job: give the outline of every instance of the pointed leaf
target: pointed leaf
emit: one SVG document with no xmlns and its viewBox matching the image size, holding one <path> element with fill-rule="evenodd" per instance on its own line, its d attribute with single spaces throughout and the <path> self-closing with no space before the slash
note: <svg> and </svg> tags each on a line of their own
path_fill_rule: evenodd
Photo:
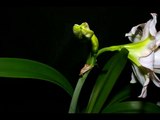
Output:
<svg viewBox="0 0 160 120">
<path fill-rule="evenodd" d="M 129 85 L 127 86 L 117 94 L 112 98 L 110 102 L 107 106 L 120 102 L 121 102 L 126 99 L 130 97 L 131 92 L 130 89 L 131 89 Z"/>
<path fill-rule="evenodd" d="M 87 107 L 86 112 L 90 113 L 91 112 L 97 113 L 100 112 L 100 111 L 103 106 L 113 87 L 120 74 L 124 67 L 127 61 L 127 59 L 128 51 L 125 49 L 123 49 L 119 52 L 108 61 L 104 67 L 95 84 L 90 97 L 89 102 Z"/>
<path fill-rule="evenodd" d="M 18 58 L 0 58 L 0 77 L 4 77 L 19 78 L 30 78 L 42 80 L 48 81 L 58 85 L 68 92 L 71 96 L 73 93 L 73 89 L 71 85 L 67 79 L 59 72 L 55 69 L 45 64 L 35 61 L 26 59 Z"/>
</svg>

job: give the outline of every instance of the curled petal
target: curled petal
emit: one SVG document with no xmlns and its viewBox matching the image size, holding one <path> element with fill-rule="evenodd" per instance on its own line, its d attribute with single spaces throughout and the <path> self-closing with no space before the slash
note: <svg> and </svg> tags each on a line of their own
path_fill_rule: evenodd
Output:
<svg viewBox="0 0 160 120">
<path fill-rule="evenodd" d="M 149 86 L 144 86 L 142 89 L 141 94 L 137 97 L 142 98 L 146 98 L 147 94 L 147 87 Z"/>
<path fill-rule="evenodd" d="M 133 64 L 132 67 L 134 74 L 138 80 L 142 85 L 145 83 L 145 79 L 144 74 L 141 69 L 137 67 L 137 66 Z"/>
<path fill-rule="evenodd" d="M 145 40 L 148 36 L 149 38 L 149 29 L 151 21 L 150 19 L 145 25 L 143 31 L 141 40 Z"/>
<path fill-rule="evenodd" d="M 139 27 L 143 28 L 145 24 L 143 23 L 141 24 L 140 24 L 136 26 L 133 27 L 130 32 L 125 34 L 125 36 L 127 36 L 131 42 L 137 42 L 141 40 L 141 32 L 140 34 L 141 31 L 137 28 Z"/>
<path fill-rule="evenodd" d="M 137 42 L 143 40 L 144 40 L 148 37 L 150 36 L 148 35 L 155 36 L 156 36 L 157 32 L 156 27 L 155 28 L 157 21 L 157 14 L 155 13 L 151 13 L 151 14 L 153 18 L 154 19 L 151 19 L 145 23 L 143 23 L 133 27 L 130 32 L 125 34 L 125 36 L 127 36 L 131 42 Z M 141 33 L 139 33 L 139 29 L 137 28 L 141 27 L 142 29 L 142 36 Z"/>
<path fill-rule="evenodd" d="M 160 81 L 156 74 L 154 73 L 153 73 L 150 75 L 151 79 L 156 86 L 159 87 L 160 87 Z"/>
<path fill-rule="evenodd" d="M 154 36 L 156 35 L 157 31 L 155 27 L 157 22 L 157 14 L 155 13 L 151 13 L 151 14 L 153 18 L 151 22 L 150 21 L 150 26 L 149 30 L 151 35 Z"/>
<path fill-rule="evenodd" d="M 133 84 L 137 82 L 136 79 L 135 75 L 134 74 L 133 72 L 131 75 L 131 79 L 130 83 Z"/>
<path fill-rule="evenodd" d="M 157 32 L 155 27 L 157 22 L 157 14 L 155 13 L 151 13 L 151 14 L 153 18 L 154 19 L 149 20 L 144 27 L 142 37 L 141 39 L 143 40 L 147 38 L 148 36 L 149 38 L 149 34 L 153 36 L 157 36 L 156 35 Z"/>
<path fill-rule="evenodd" d="M 147 95 L 147 88 L 150 81 L 149 77 L 147 76 L 149 75 L 145 75 L 146 80 L 143 86 L 141 93 L 138 97 L 141 98 L 145 98 Z"/>
</svg>

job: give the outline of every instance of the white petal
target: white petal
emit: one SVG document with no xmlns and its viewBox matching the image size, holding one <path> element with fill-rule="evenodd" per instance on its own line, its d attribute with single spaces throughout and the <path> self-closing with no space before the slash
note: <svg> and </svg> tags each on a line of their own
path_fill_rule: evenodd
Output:
<svg viewBox="0 0 160 120">
<path fill-rule="evenodd" d="M 160 69 L 155 68 L 154 71 L 156 73 L 160 74 Z"/>
<path fill-rule="evenodd" d="M 144 66 L 146 68 L 147 68 L 153 71 L 154 59 L 154 52 L 152 52 L 152 53 L 145 57 L 143 57 L 139 58 L 139 61 L 143 67 Z"/>
<path fill-rule="evenodd" d="M 153 18 L 151 22 L 150 21 L 150 26 L 149 30 L 151 35 L 154 36 L 156 35 L 157 31 L 155 25 L 156 27 L 157 19 L 157 14 L 155 13 L 151 13 L 151 14 Z"/>
<path fill-rule="evenodd" d="M 138 97 L 141 98 L 146 98 L 147 94 L 147 87 L 149 86 L 145 86 L 144 88 L 143 86 L 141 93 Z"/>
<path fill-rule="evenodd" d="M 135 76 L 133 72 L 132 72 L 131 76 L 131 80 L 130 83 L 133 84 L 137 82 Z"/>
<path fill-rule="evenodd" d="M 151 14 L 153 18 L 154 19 L 150 19 L 146 24 L 144 27 L 142 37 L 141 39 L 143 40 L 147 38 L 147 36 L 148 38 L 150 33 L 152 36 L 155 36 L 157 32 L 155 26 L 157 22 L 157 14 L 155 13 L 151 13 Z"/>
<path fill-rule="evenodd" d="M 146 80 L 143 86 L 141 93 L 138 97 L 141 98 L 145 98 L 147 95 L 147 88 L 150 81 L 148 76 L 147 75 L 145 76 Z"/>
<path fill-rule="evenodd" d="M 137 24 L 139 25 L 135 26 L 131 29 L 131 33 L 134 34 L 135 34 L 138 29 L 136 28 L 144 26 L 143 22 L 142 24 Z"/>
<path fill-rule="evenodd" d="M 133 63 L 132 67 L 134 74 L 139 82 L 143 85 L 145 83 L 145 79 L 144 74 L 140 69 L 141 68 L 139 68 L 135 65 Z"/>
<path fill-rule="evenodd" d="M 130 32 L 125 34 L 125 36 L 127 36 L 131 42 L 137 42 L 141 40 L 141 35 L 138 34 L 140 33 L 135 33 L 139 30 L 136 28 L 141 27 L 142 27 L 142 30 L 145 24 L 143 23 L 141 24 L 140 24 L 136 26 L 132 27 L 131 31 Z"/>
<path fill-rule="evenodd" d="M 137 28 L 143 25 L 144 24 L 139 24 L 139 25 L 132 27 L 132 28 L 130 32 L 125 34 L 125 36 L 131 36 L 135 34 L 137 30 Z"/>
<path fill-rule="evenodd" d="M 160 46 L 160 31 L 158 32 L 157 33 L 155 37 L 157 47 L 158 46 Z"/>
<path fill-rule="evenodd" d="M 157 31 L 155 25 L 156 27 L 157 19 L 157 14 L 155 13 L 151 13 L 151 14 L 153 18 L 154 19 L 151 19 L 145 23 L 143 23 L 133 27 L 130 32 L 125 34 L 125 36 L 127 36 L 131 42 L 137 42 L 141 40 L 145 40 L 148 36 L 149 38 L 149 35 L 156 36 Z M 141 27 L 142 29 L 142 35 L 138 34 L 140 33 L 135 33 L 138 31 L 138 27 Z"/>
<path fill-rule="evenodd" d="M 143 31 L 141 40 L 145 40 L 148 36 L 149 38 L 149 29 L 151 21 L 150 19 L 145 25 Z"/>
<path fill-rule="evenodd" d="M 150 76 L 154 84 L 158 87 L 160 87 L 160 81 L 156 74 L 155 73 L 151 73 L 151 75 Z"/>
<path fill-rule="evenodd" d="M 157 49 L 154 53 L 154 69 L 158 69 L 156 68 L 160 69 L 160 49 Z"/>
</svg>

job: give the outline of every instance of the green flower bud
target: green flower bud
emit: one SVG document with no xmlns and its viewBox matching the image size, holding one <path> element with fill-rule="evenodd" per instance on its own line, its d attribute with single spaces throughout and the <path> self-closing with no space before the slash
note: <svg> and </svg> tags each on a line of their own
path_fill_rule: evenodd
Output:
<svg viewBox="0 0 160 120">
<path fill-rule="evenodd" d="M 99 45 L 98 39 L 97 38 L 92 30 L 91 31 L 87 22 L 83 22 L 81 25 L 75 24 L 73 27 L 73 33 L 80 39 L 84 38 L 83 37 L 83 36 L 88 39 L 91 40 L 92 47 L 92 51 L 93 53 L 97 53 Z"/>
</svg>

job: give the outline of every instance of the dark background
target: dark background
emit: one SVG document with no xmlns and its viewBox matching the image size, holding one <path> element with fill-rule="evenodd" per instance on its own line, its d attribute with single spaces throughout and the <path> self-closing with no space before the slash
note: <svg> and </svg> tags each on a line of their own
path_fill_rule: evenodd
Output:
<svg viewBox="0 0 160 120">
<path fill-rule="evenodd" d="M 152 18 L 150 14 L 152 11 L 158 14 L 157 30 L 160 30 L 159 14 L 160 16 L 160 8 L 156 7 L 137 7 L 115 6 L 104 6 L 100 7 L 92 6 L 79 6 L 75 7 L 71 6 L 66 7 L 58 6 L 24 6 L 22 7 L 0 7 L 0 57 L 13 57 L 24 58 L 38 61 L 49 65 L 53 67 L 59 71 L 71 82 L 74 87 L 78 79 L 79 70 L 83 67 L 89 51 L 87 44 L 86 44 L 75 37 L 72 32 L 72 28 L 75 23 L 80 24 L 83 22 L 88 22 L 91 28 L 95 33 L 99 40 L 100 48 L 107 46 L 120 44 L 129 43 L 129 39 L 125 38 L 125 33 L 129 32 L 132 27 L 136 25 L 147 21 Z M 54 84 L 39 80 L 33 79 L 26 79 L 0 78 L 0 111 L 8 111 L 15 112 L 13 111 L 24 112 L 49 112 L 66 113 L 68 112 L 69 104 L 71 99 L 69 95 L 62 89 Z M 89 77 L 88 81 L 93 79 L 109 57 L 113 55 L 113 53 L 107 53 L 107 54 L 98 59 L 98 66 L 93 72 L 93 77 Z M 130 80 L 130 76 L 131 72 L 130 64 L 128 61 L 128 64 L 120 77 L 125 81 L 125 84 L 128 84 Z M 149 93 L 149 97 L 151 96 L 154 98 L 159 94 L 154 91 L 160 90 L 154 86 L 151 93 Z M 86 91 L 81 92 L 85 94 L 85 98 L 90 93 Z M 91 82 L 86 82 L 86 86 L 88 85 L 92 86 L 94 82 L 89 83 Z M 139 90 L 136 94 L 140 94 Z M 85 101 L 85 100 L 81 98 L 81 101 Z"/>
</svg>

